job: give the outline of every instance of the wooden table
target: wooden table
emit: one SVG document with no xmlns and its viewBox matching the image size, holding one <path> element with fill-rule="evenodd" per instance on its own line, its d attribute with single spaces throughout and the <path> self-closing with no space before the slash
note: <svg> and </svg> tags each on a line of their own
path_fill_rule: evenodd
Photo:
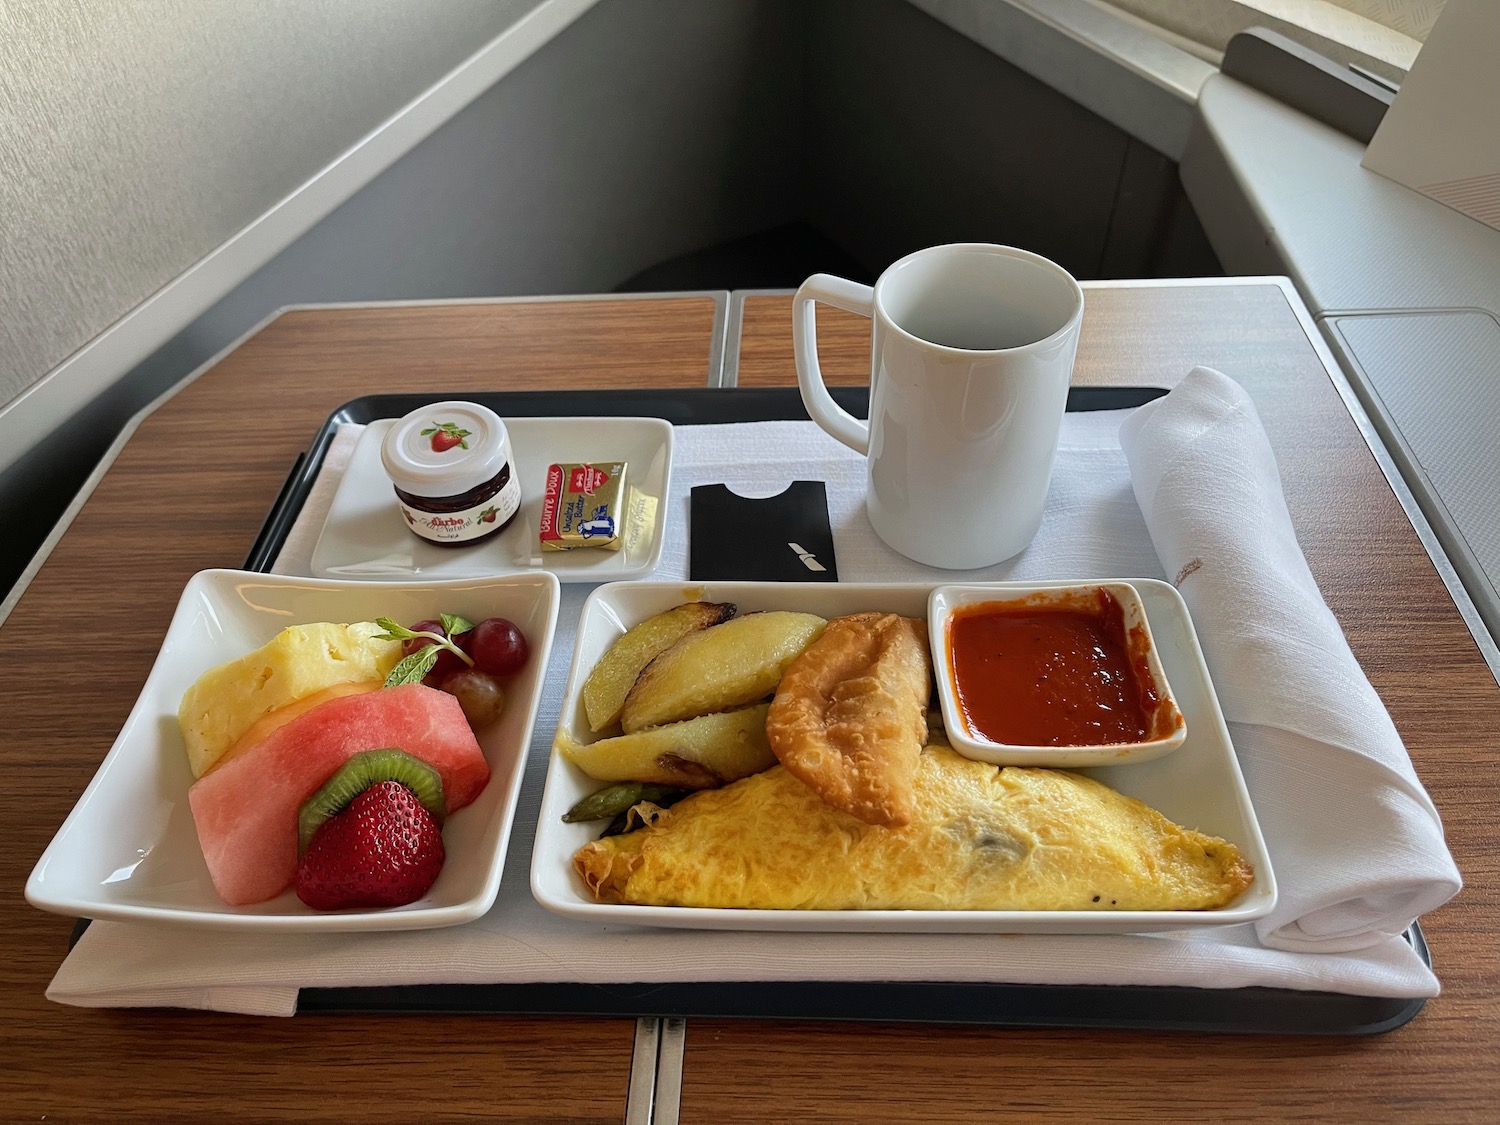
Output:
<svg viewBox="0 0 1500 1125">
<path fill-rule="evenodd" d="M 295 310 L 274 321 L 141 423 L 0 631 L 0 651 L 12 672 L 11 731 L 0 750 L 9 783 L 0 801 L 12 842 L 1 862 L 11 892 L 0 905 L 5 931 L 0 1120 L 440 1121 L 473 1118 L 619 1122 L 625 1113 L 632 1056 L 632 1020 L 471 1016 L 306 1016 L 284 1021 L 201 1013 L 73 1009 L 47 1003 L 42 994 L 65 949 L 70 921 L 31 910 L 19 896 L 26 875 L 106 752 L 145 677 L 182 585 L 198 568 L 239 564 L 291 462 L 334 406 L 369 391 L 701 386 L 715 380 L 715 303 L 707 297 Z M 1397 724 L 1445 820 L 1467 890 L 1423 922 L 1445 992 L 1405 1028 L 1370 1040 L 690 1020 L 687 1025 L 680 1108 L 682 1121 L 1112 1119 L 1488 1121 L 1494 1117 L 1500 1050 L 1497 757 L 1500 691 L 1326 370 L 1311 322 L 1280 282 L 1090 287 L 1078 363 L 1079 382 L 1167 385 L 1201 362 L 1241 379 L 1258 402 L 1279 457 L 1295 522 L 1317 579 Z M 744 385 L 792 381 L 788 296 L 751 294 L 735 304 L 728 369 Z M 819 318 L 825 373 L 844 382 L 864 380 L 869 323 L 829 311 Z"/>
</svg>

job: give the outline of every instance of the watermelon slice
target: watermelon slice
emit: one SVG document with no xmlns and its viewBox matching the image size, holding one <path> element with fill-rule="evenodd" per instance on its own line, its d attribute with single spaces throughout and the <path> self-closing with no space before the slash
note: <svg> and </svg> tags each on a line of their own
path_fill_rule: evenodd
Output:
<svg viewBox="0 0 1500 1125">
<path fill-rule="evenodd" d="M 433 766 L 441 775 L 449 813 L 472 802 L 489 780 L 489 767 L 455 697 L 419 683 L 331 699 L 275 730 L 257 745 L 246 748 L 198 780 L 188 793 L 200 843 L 217 893 L 229 905 L 246 905 L 276 897 L 294 881 L 297 863 L 298 811 L 302 803 L 356 752 L 393 745 Z"/>
</svg>

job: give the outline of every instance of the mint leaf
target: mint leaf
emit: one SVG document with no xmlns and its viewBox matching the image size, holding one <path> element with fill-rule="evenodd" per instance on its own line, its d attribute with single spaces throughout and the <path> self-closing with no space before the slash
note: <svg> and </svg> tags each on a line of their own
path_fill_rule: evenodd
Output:
<svg viewBox="0 0 1500 1125">
<path fill-rule="evenodd" d="M 405 640 L 415 638 L 418 634 L 387 617 L 378 617 L 374 623 L 387 631 L 374 638 L 380 640 Z"/>
<path fill-rule="evenodd" d="M 399 661 L 387 676 L 383 686 L 392 687 L 420 682 L 434 667 L 443 649 L 437 645 L 431 645 L 423 648 Z"/>
<path fill-rule="evenodd" d="M 419 682 L 433 669 L 441 653 L 446 651 L 454 653 L 469 667 L 473 667 L 474 660 L 449 638 L 473 629 L 475 625 L 458 615 L 440 614 L 442 625 L 448 637 L 436 632 L 416 631 L 401 625 L 389 617 L 378 617 L 375 623 L 385 631 L 375 639 L 390 641 L 424 640 L 430 642 L 397 663 L 388 675 L 384 683 L 387 687 Z"/>
<path fill-rule="evenodd" d="M 475 628 L 473 623 L 458 614 L 439 614 L 444 629 L 450 638 L 466 633 Z"/>
</svg>

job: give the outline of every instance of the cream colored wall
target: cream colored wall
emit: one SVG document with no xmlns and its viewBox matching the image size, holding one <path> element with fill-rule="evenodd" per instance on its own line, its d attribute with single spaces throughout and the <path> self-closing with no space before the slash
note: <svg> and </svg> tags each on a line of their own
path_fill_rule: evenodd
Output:
<svg viewBox="0 0 1500 1125">
<path fill-rule="evenodd" d="M 264 213 L 529 10 L 541 0 L 317 0 L 0 0 L 0 405 L 10 401 L 108 326 Z"/>
</svg>

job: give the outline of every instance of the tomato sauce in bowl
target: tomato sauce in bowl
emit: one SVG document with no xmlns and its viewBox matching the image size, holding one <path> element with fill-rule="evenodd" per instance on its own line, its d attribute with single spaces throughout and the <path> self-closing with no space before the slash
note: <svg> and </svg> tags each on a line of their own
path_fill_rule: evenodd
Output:
<svg viewBox="0 0 1500 1125">
<path fill-rule="evenodd" d="M 954 612 L 949 629 L 954 681 L 962 713 L 972 733 L 998 743 L 1041 746 L 1072 746 L 1135 743 L 1151 737 L 1158 696 L 1142 657 L 1130 655 L 1121 605 L 1107 590 L 1099 590 L 1097 612 L 1063 607 L 983 603 Z"/>
<path fill-rule="evenodd" d="M 1126 582 L 1029 587 L 939 587 L 931 602 L 933 652 L 945 724 L 951 745 L 962 754 L 997 763 L 1075 766 L 1151 758 L 1175 749 L 1185 738 L 1185 724 L 1156 655 L 1138 590 Z"/>
</svg>

